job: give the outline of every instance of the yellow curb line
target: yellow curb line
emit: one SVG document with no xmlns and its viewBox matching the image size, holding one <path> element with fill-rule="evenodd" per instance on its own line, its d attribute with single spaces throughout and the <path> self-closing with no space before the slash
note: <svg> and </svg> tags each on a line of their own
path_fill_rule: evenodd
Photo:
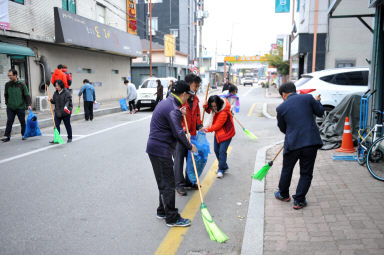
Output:
<svg viewBox="0 0 384 255">
<path fill-rule="evenodd" d="M 256 103 L 254 103 L 251 107 L 248 113 L 248 117 L 252 116 L 254 109 L 256 105 Z"/>
</svg>

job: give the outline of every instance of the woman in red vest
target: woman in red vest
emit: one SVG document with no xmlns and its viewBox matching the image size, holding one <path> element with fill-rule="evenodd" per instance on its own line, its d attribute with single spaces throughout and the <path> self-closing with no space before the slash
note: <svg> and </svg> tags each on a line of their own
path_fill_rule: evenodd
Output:
<svg viewBox="0 0 384 255">
<path fill-rule="evenodd" d="M 207 113 L 212 113 L 210 122 L 208 126 L 203 128 L 203 131 L 208 132 L 215 132 L 214 145 L 214 149 L 217 159 L 219 163 L 219 167 L 217 171 L 217 178 L 223 178 L 224 174 L 229 168 L 227 162 L 227 150 L 229 146 L 233 136 L 235 135 L 235 131 L 233 119 L 231 111 L 231 106 L 228 100 L 220 97 L 216 95 L 209 97 L 207 104 L 203 106 Z"/>
</svg>

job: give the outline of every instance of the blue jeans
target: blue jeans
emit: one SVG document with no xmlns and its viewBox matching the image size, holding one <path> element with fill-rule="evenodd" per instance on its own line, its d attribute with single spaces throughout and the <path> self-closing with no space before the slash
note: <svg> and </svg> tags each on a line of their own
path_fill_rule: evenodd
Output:
<svg viewBox="0 0 384 255">
<path fill-rule="evenodd" d="M 230 144 L 231 140 L 231 139 L 218 143 L 215 135 L 214 140 L 214 151 L 216 155 L 219 165 L 218 172 L 220 172 L 224 173 L 229 168 L 227 164 L 227 150 Z"/>
</svg>

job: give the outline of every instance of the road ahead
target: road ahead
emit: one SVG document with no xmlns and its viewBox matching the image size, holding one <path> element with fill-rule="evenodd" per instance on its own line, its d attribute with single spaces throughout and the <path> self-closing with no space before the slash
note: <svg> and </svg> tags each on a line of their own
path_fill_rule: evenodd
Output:
<svg viewBox="0 0 384 255">
<path fill-rule="evenodd" d="M 155 217 L 158 200 L 158 193 L 155 180 L 149 160 L 145 150 L 148 135 L 151 112 L 140 112 L 134 115 L 120 113 L 97 118 L 92 122 L 79 121 L 73 122 L 74 140 L 71 144 L 51 146 L 47 142 L 52 139 L 52 129 L 43 130 L 44 136 L 23 141 L 17 136 L 10 143 L 0 144 L 0 254 L 152 254 L 156 252 L 166 254 L 186 254 L 190 252 L 204 252 L 232 254 L 239 254 L 246 218 L 251 180 L 250 176 L 254 168 L 256 151 L 260 148 L 283 139 L 276 126 L 276 121 L 261 116 L 263 102 L 279 99 L 266 99 L 262 88 L 246 88 L 240 87 L 241 109 L 237 117 L 245 126 L 260 138 L 256 141 L 250 140 L 236 123 L 237 134 L 232 142 L 228 163 L 231 168 L 223 180 L 214 179 L 215 157 L 212 153 L 202 177 L 204 181 L 203 190 L 207 191 L 205 201 L 217 224 L 231 238 L 226 244 L 218 244 L 209 240 L 198 211 L 199 202 L 191 191 L 186 197 L 177 196 L 177 207 L 187 215 L 195 216 L 191 226 L 180 239 L 179 232 L 169 229 L 164 223 Z M 210 134 L 207 139 L 212 143 L 214 135 Z M 174 248 L 169 250 L 167 245 Z"/>
</svg>

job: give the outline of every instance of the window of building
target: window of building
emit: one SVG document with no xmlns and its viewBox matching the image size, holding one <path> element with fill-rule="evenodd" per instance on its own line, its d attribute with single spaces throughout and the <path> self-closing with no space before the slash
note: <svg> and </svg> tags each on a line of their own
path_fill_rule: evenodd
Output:
<svg viewBox="0 0 384 255">
<path fill-rule="evenodd" d="M 78 68 L 77 71 L 77 73 L 88 73 L 89 74 L 94 73 L 94 70 L 89 68 Z"/>
<path fill-rule="evenodd" d="M 337 68 L 350 67 L 354 67 L 355 65 L 355 60 L 336 60 L 335 67 Z"/>
<path fill-rule="evenodd" d="M 98 22 L 105 24 L 106 22 L 106 10 L 105 6 L 104 6 L 99 3 L 97 3 L 96 6 L 96 13 L 97 17 L 96 17 Z"/>
<path fill-rule="evenodd" d="M 112 74 L 119 74 L 119 70 L 113 69 L 112 70 Z"/>
<path fill-rule="evenodd" d="M 178 36 L 178 29 L 170 29 L 170 34 L 174 35 L 175 38 L 179 37 Z"/>
<path fill-rule="evenodd" d="M 24 6 L 24 0 L 9 0 L 16 3 L 23 4 Z"/>
<path fill-rule="evenodd" d="M 76 0 L 62 0 L 62 9 L 63 9 L 72 13 L 76 14 Z"/>
<path fill-rule="evenodd" d="M 148 21 L 148 31 L 150 26 L 151 25 L 152 31 L 152 35 L 156 35 L 156 31 L 158 31 L 158 17 L 152 17 L 152 21 L 150 25 L 149 18 Z"/>
</svg>

